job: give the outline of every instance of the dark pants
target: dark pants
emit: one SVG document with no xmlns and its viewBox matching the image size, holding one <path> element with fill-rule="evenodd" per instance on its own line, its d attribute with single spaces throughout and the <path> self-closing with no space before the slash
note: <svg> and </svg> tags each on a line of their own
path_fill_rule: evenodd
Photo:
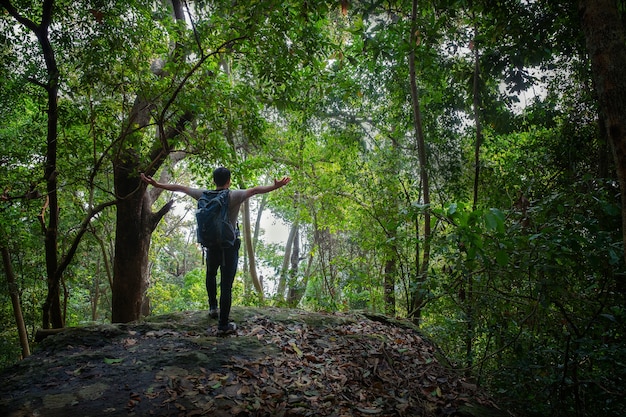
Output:
<svg viewBox="0 0 626 417">
<path fill-rule="evenodd" d="M 220 285 L 221 289 L 219 303 L 220 312 L 219 321 L 219 326 L 224 327 L 228 324 L 230 311 L 232 302 L 232 287 L 236 273 L 238 264 L 238 258 L 241 241 L 238 238 L 232 248 L 207 248 L 206 263 L 207 263 L 206 278 L 206 285 L 209 301 L 209 308 L 213 309 L 217 308 L 217 287 L 216 280 L 218 268 L 220 269 Z"/>
</svg>

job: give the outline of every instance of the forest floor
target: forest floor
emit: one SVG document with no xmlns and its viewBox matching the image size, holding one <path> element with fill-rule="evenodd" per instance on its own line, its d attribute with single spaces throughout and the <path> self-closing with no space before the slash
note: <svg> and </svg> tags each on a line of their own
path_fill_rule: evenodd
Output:
<svg viewBox="0 0 626 417">
<path fill-rule="evenodd" d="M 314 313 L 288 309 L 235 307 L 230 316 L 238 325 L 238 333 L 224 337 L 217 336 L 216 320 L 209 318 L 207 311 L 191 311 L 153 317 L 132 324 L 96 325 L 69 329 L 43 340 L 34 355 L 0 372 L 0 409 L 6 417 L 39 416 L 43 417 L 72 416 L 310 416 L 510 416 L 498 408 L 492 399 L 446 364 L 434 345 L 424 338 L 410 323 L 361 313 L 332 314 Z"/>
</svg>

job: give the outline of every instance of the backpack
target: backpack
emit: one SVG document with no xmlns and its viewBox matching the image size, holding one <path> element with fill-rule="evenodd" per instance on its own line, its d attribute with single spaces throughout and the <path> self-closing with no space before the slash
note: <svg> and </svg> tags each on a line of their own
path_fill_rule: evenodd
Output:
<svg viewBox="0 0 626 417">
<path fill-rule="evenodd" d="M 198 200 L 198 207 L 196 212 L 197 228 L 197 241 L 204 247 L 215 247 L 226 248 L 233 247 L 238 234 L 230 221 L 228 214 L 229 190 L 208 190 L 203 192 L 202 196 Z"/>
</svg>

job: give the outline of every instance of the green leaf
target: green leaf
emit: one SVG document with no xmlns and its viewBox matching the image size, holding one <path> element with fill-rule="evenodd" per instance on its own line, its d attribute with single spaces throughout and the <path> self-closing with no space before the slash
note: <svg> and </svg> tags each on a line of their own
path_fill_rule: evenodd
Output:
<svg viewBox="0 0 626 417">
<path fill-rule="evenodd" d="M 616 317 L 610 314 L 600 314 L 600 316 L 605 318 L 613 322 L 617 322 Z"/>
<path fill-rule="evenodd" d="M 484 217 L 485 219 L 485 224 L 488 230 L 496 230 L 498 225 L 496 217 L 492 214 L 493 213 L 487 212 Z"/>
<path fill-rule="evenodd" d="M 104 362 L 107 364 L 111 365 L 114 364 L 118 364 L 122 362 L 123 362 L 123 358 L 116 359 L 114 358 L 104 358 Z"/>
<path fill-rule="evenodd" d="M 496 262 L 497 262 L 499 266 L 504 267 L 508 264 L 509 260 L 509 258 L 508 253 L 503 250 L 498 250 L 496 253 Z"/>
</svg>

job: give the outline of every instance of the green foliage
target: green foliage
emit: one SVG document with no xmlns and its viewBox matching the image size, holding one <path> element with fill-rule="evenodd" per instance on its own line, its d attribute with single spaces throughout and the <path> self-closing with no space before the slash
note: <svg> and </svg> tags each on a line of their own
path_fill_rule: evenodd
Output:
<svg viewBox="0 0 626 417">
<path fill-rule="evenodd" d="M 178 311 L 195 310 L 207 309 L 207 297 L 205 283 L 205 274 L 202 268 L 192 270 L 183 277 L 178 278 L 165 281 L 159 281 L 153 282 L 149 290 L 149 296 L 152 308 L 151 314 L 160 314 Z"/>
<path fill-rule="evenodd" d="M 438 268 L 431 276 L 430 286 L 434 295 L 425 318 L 425 329 L 433 334 L 447 353 L 461 365 L 471 366 L 479 379 L 495 390 L 520 402 L 518 406 L 538 415 L 550 413 L 571 413 L 583 406 L 583 401 L 592 401 L 608 415 L 614 415 L 614 398 L 600 387 L 612 387 L 623 381 L 624 323 L 613 315 L 622 299 L 613 276 L 624 267 L 620 254 L 619 217 L 615 215 L 611 183 L 590 194 L 584 193 L 555 194 L 534 205 L 526 213 L 511 211 L 505 216 L 497 210 L 468 210 L 463 204 L 451 205 L 438 213 L 450 221 L 445 245 L 439 245 Z M 575 184 L 571 190 L 589 184 Z M 529 409 L 528 401 L 538 405 Z M 620 336 L 606 338 L 607 334 Z"/>
</svg>

